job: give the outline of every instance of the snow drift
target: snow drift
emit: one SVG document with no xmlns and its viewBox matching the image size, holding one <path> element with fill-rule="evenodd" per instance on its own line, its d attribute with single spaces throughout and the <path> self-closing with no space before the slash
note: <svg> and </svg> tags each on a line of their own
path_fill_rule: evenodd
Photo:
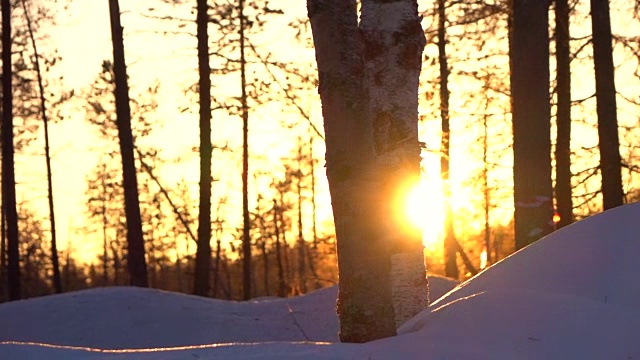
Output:
<svg viewBox="0 0 640 360">
<path fill-rule="evenodd" d="M 413 359 L 640 359 L 640 286 L 639 235 L 640 203 L 614 209 L 579 222 L 556 232 L 504 260 L 449 292 L 403 326 L 398 336 L 360 345 L 336 343 L 337 321 L 334 312 L 336 289 L 330 288 L 292 299 L 267 299 L 246 303 L 218 301 L 150 290 L 117 288 L 92 290 L 0 305 L 0 359 L 176 360 L 189 358 L 212 359 Z M 58 347 L 46 344 L 74 345 L 80 348 Z"/>
</svg>

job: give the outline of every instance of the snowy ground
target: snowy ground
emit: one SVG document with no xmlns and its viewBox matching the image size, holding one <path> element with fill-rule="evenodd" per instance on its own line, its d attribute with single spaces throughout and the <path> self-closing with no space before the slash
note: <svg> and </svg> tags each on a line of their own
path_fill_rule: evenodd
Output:
<svg viewBox="0 0 640 360">
<path fill-rule="evenodd" d="M 400 329 L 399 336 L 359 345 L 337 343 L 338 322 L 334 312 L 336 287 L 289 299 L 262 299 L 246 303 L 222 301 L 152 290 L 129 288 L 103 288 L 10 303 L 0 305 L 0 359 L 22 360 L 31 359 L 72 360 L 78 359 L 117 360 L 238 359 L 592 359 L 640 359 L 640 258 L 640 204 L 633 204 L 608 211 L 563 229 L 495 265 L 442 297 Z M 454 285 L 448 279 L 430 278 L 432 298 L 438 297 Z"/>
</svg>

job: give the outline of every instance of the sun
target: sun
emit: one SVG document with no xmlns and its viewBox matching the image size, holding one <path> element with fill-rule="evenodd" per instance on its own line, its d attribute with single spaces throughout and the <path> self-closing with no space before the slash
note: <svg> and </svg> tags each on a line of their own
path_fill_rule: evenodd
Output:
<svg viewBox="0 0 640 360">
<path fill-rule="evenodd" d="M 422 230 L 423 245 L 429 249 L 434 248 L 442 238 L 444 218 L 442 187 L 439 179 L 429 179 L 423 177 L 420 182 L 413 186 L 406 194 L 404 206 L 404 214 L 406 218 L 412 225 L 417 227 Z"/>
</svg>

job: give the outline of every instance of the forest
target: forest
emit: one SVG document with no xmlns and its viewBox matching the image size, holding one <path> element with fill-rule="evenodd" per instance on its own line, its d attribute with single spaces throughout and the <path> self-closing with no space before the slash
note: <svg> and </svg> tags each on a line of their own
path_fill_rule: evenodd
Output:
<svg viewBox="0 0 640 360">
<path fill-rule="evenodd" d="M 353 257 L 369 244 L 341 251 L 337 214 L 347 213 L 329 193 L 350 194 L 333 187 L 340 180 L 332 161 L 367 153 L 359 138 L 341 139 L 327 116 L 334 84 L 323 78 L 322 33 L 324 22 L 314 23 L 313 12 L 322 9 L 323 1 L 262 0 L 215 1 L 151 0 L 88 4 L 75 0 L 2 0 L 2 216 L 0 258 L 0 302 L 97 287 L 134 285 L 228 300 L 245 300 L 267 296 L 290 297 L 338 283 L 338 251 Z M 426 42 L 417 54 L 417 104 L 417 134 L 420 158 L 416 164 L 419 177 L 399 200 L 385 187 L 379 197 L 350 197 L 359 209 L 388 202 L 420 238 L 427 272 L 463 281 L 557 229 L 610 208 L 639 200 L 637 156 L 640 72 L 640 3 L 621 0 L 557 0 L 547 2 L 423 0 L 416 2 L 421 34 Z M 388 143 L 380 145 L 374 133 L 374 144 L 389 152 L 400 151 Z M 372 103 L 383 104 L 386 98 L 371 90 Z M 391 68 L 381 82 L 393 82 Z M 356 4 L 366 14 L 368 1 Z M 360 29 L 367 36 L 365 16 Z"/>
</svg>

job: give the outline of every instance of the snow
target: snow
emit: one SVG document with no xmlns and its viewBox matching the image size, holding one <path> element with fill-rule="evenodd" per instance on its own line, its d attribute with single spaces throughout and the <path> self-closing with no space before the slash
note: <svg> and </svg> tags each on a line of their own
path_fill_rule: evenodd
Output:
<svg viewBox="0 0 640 360">
<path fill-rule="evenodd" d="M 342 344 L 337 341 L 338 322 L 335 312 L 336 287 L 324 289 L 303 296 L 286 299 L 264 298 L 249 302 L 229 302 L 154 290 L 123 287 L 95 289 L 4 304 L 0 305 L 0 359 L 105 360 L 250 359 L 600 359 L 640 359 L 640 286 L 639 235 L 640 204 L 630 204 L 586 219 L 556 232 L 504 260 L 450 291 L 400 328 L 398 336 L 363 344 Z M 432 299 L 441 296 L 455 285 L 449 279 L 430 277 Z"/>
</svg>

